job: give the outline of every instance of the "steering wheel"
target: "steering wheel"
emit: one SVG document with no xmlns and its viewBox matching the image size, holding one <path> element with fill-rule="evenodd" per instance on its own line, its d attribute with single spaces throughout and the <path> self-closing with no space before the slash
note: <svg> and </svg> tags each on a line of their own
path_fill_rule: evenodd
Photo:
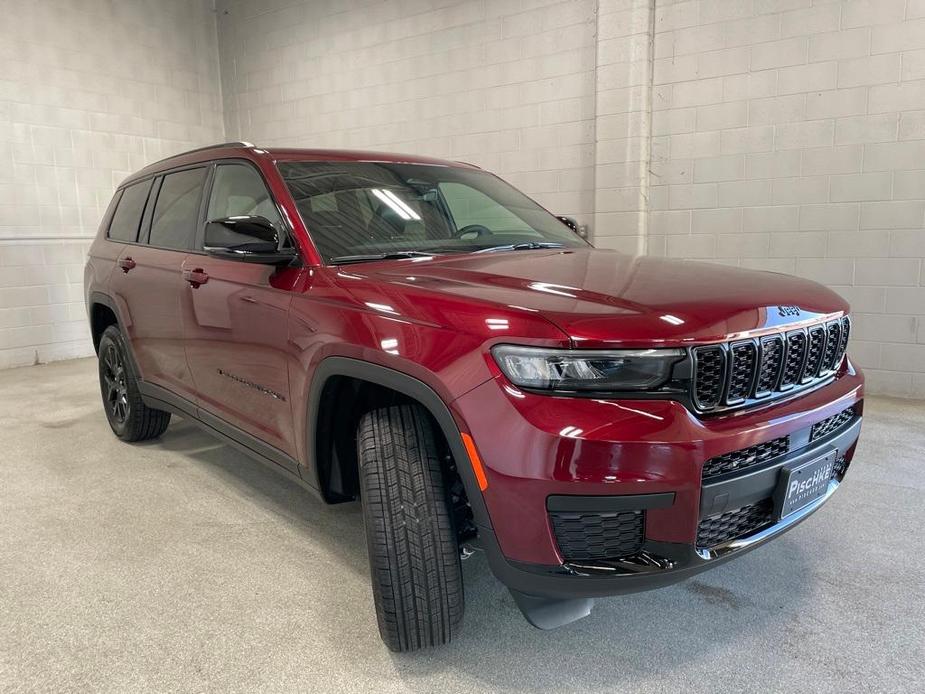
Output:
<svg viewBox="0 0 925 694">
<path fill-rule="evenodd" d="M 480 224 L 470 224 L 455 231 L 452 238 L 461 239 L 465 236 L 468 238 L 478 238 L 484 235 L 491 235 L 493 232 L 488 228 Z"/>
</svg>

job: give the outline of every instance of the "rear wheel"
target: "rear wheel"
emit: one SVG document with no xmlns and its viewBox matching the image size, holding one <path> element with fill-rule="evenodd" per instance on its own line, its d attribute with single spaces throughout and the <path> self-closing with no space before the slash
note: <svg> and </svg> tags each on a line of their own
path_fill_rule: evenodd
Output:
<svg viewBox="0 0 925 694">
<path fill-rule="evenodd" d="M 362 417 L 358 430 L 358 453 L 362 500 L 370 562 L 373 593 L 381 638 L 392 651 L 409 651 L 447 643 L 459 629 L 463 613 L 464 600 L 459 551 L 448 502 L 447 488 L 432 421 L 423 409 L 415 405 L 400 405 L 373 410 Z"/>
<path fill-rule="evenodd" d="M 123 336 L 116 326 L 108 326 L 101 337 L 98 350 L 100 387 L 105 411 L 109 424 L 116 436 L 125 441 L 131 442 L 145 440 L 158 437 L 166 430 L 170 420 L 170 412 L 147 407 L 142 400 L 137 381 L 129 359 Z"/>
</svg>

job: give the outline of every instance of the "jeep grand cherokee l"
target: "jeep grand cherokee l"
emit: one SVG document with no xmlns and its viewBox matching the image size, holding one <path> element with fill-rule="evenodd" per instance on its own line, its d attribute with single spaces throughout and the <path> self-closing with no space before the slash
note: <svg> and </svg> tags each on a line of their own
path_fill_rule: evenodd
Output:
<svg viewBox="0 0 925 694">
<path fill-rule="evenodd" d="M 820 507 L 840 485 L 855 450 L 862 414 L 862 375 L 845 355 L 851 325 L 845 301 L 815 282 L 779 274 L 596 250 L 563 222 L 496 177 L 468 164 L 390 154 L 263 148 L 231 142 L 171 157 L 130 176 L 116 192 L 88 256 L 85 283 L 103 402 L 112 431 L 127 442 L 164 434 L 172 412 L 187 418 L 332 502 L 362 501 L 374 599 L 382 639 L 395 651 L 446 643 L 459 628 L 464 608 L 460 556 L 478 546 L 531 624 L 547 629 L 589 614 L 593 598 L 671 584 L 748 551 L 794 526 Z"/>
</svg>

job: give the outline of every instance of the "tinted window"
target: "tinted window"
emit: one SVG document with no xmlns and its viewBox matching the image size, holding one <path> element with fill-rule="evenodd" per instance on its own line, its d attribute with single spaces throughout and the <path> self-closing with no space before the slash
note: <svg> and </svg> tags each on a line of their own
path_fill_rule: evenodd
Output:
<svg viewBox="0 0 925 694">
<path fill-rule="evenodd" d="M 588 246 L 558 220 L 527 197 L 495 176 L 481 171 L 452 167 L 427 165 L 355 162 L 282 162 L 278 166 L 312 238 L 327 261 L 342 262 L 349 256 L 406 251 L 441 253 L 460 253 L 499 248 L 518 243 L 540 243 L 565 247 L 583 247 Z"/>
<path fill-rule="evenodd" d="M 166 175 L 161 186 L 154 209 L 149 240 L 150 245 L 160 247 L 182 249 L 189 249 L 197 226 L 202 189 L 206 172 L 206 168 L 196 168 Z"/>
<path fill-rule="evenodd" d="M 438 186 L 448 206 L 457 229 L 462 229 L 468 226 L 484 226 L 494 233 L 502 233 L 506 231 L 529 233 L 531 228 L 526 222 L 509 209 L 498 204 L 487 195 L 464 183 L 444 182 Z"/>
<path fill-rule="evenodd" d="M 138 230 L 150 187 L 152 181 L 148 180 L 143 182 L 131 185 L 123 190 L 117 207 L 113 215 L 108 234 L 109 238 L 114 240 L 134 242 L 137 240 Z"/>
<path fill-rule="evenodd" d="M 207 218 L 211 220 L 234 216 L 263 216 L 280 229 L 282 221 L 270 194 L 259 173 L 249 165 L 233 164 L 235 165 L 221 165 L 216 168 Z"/>
</svg>

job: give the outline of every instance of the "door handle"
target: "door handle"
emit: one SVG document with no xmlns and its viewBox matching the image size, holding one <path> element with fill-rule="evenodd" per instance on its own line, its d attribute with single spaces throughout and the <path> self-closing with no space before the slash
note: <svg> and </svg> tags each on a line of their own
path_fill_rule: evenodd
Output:
<svg viewBox="0 0 925 694">
<path fill-rule="evenodd" d="M 135 268 L 137 263 L 130 257 L 126 257 L 118 260 L 118 264 L 122 269 L 124 273 L 128 273 L 131 269 Z"/>
<path fill-rule="evenodd" d="M 197 268 L 192 270 L 185 269 L 182 271 L 183 279 L 187 281 L 193 288 L 198 288 L 199 286 L 208 282 L 209 276 L 202 268 Z"/>
</svg>

